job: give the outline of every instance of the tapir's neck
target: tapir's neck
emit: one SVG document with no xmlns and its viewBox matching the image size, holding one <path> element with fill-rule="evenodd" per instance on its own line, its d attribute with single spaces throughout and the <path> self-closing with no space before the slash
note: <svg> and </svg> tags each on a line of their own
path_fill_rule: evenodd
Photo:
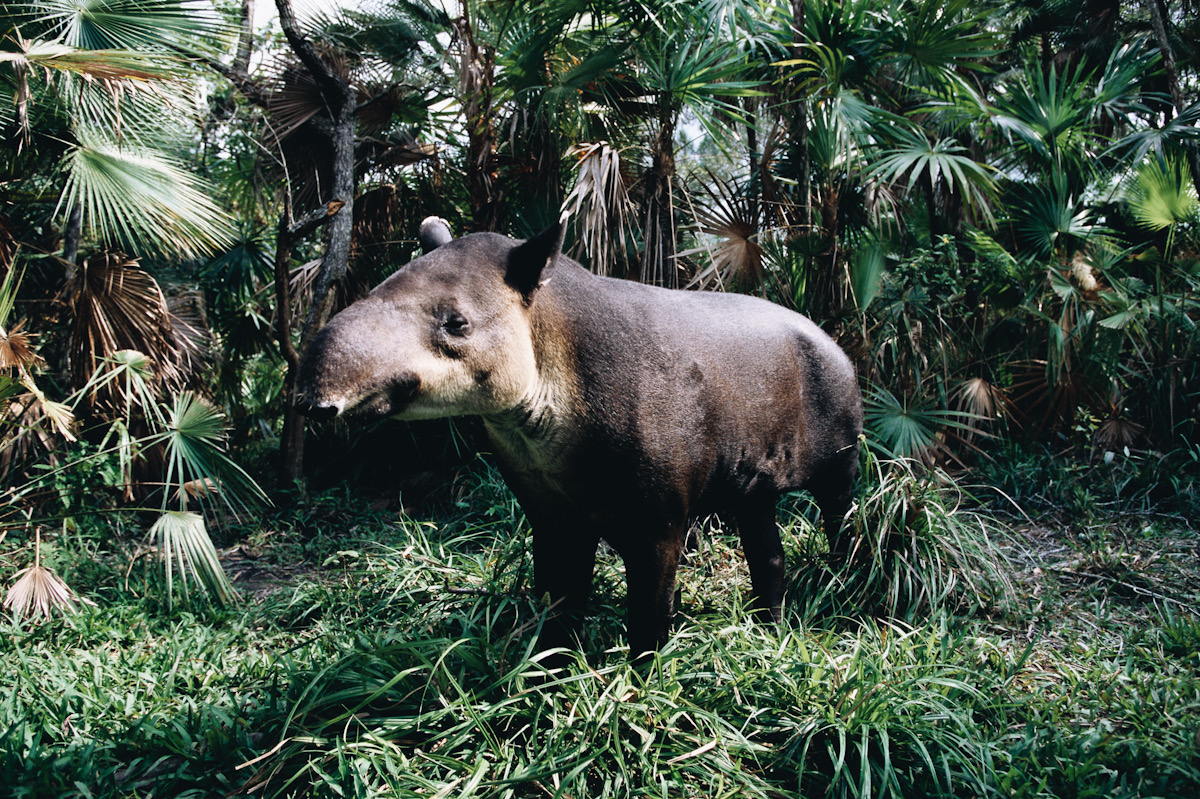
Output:
<svg viewBox="0 0 1200 799">
<path fill-rule="evenodd" d="M 539 470 L 560 468 L 561 460 L 579 429 L 577 374 L 571 363 L 571 348 L 564 338 L 561 324 L 540 325 L 535 313 L 533 332 L 536 367 L 536 375 L 519 403 L 511 408 L 484 416 L 485 426 L 497 450 L 497 455 Z"/>
</svg>

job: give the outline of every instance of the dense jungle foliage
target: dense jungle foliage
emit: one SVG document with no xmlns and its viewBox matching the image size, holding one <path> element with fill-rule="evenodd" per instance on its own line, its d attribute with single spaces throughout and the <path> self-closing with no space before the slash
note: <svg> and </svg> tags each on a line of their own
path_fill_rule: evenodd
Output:
<svg viewBox="0 0 1200 799">
<path fill-rule="evenodd" d="M 0 0 L 0 571 L 6 582 L 0 651 L 0 785 L 21 796 L 397 795 L 410 796 L 1194 796 L 1200 793 L 1200 494 L 1200 19 L 1195 0 L 373 0 L 341 5 L 185 0 Z M 733 537 L 709 519 L 681 574 L 683 605 L 676 637 L 653 663 L 633 667 L 622 647 L 621 562 L 604 556 L 589 625 L 572 670 L 543 674 L 525 517 L 477 449 L 472 422 L 306 424 L 292 406 L 298 355 L 328 318 L 417 254 L 416 227 L 430 214 L 448 219 L 456 234 L 489 229 L 525 238 L 564 217 L 567 252 L 594 272 L 671 287 L 754 293 L 813 317 L 856 361 L 866 405 L 866 450 L 851 562 L 830 563 L 803 495 L 780 502 L 792 579 L 781 629 L 755 624 L 742 605 L 748 579 Z"/>
</svg>

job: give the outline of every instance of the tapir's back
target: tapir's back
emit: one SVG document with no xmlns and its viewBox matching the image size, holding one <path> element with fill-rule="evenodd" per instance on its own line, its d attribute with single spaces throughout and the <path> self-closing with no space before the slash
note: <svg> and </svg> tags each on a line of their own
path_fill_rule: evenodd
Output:
<svg viewBox="0 0 1200 799">
<path fill-rule="evenodd" d="M 611 466 L 640 471 L 684 493 L 696 513 L 719 508 L 727 499 L 762 490 L 774 493 L 806 486 L 829 458 L 853 448 L 862 428 L 861 403 L 852 365 L 837 345 L 809 319 L 766 301 L 744 295 L 668 290 L 594 276 L 568 262 L 559 265 L 541 300 L 563 316 L 554 327 L 569 334 L 588 422 L 594 429 L 596 446 L 609 446 L 625 456 Z M 600 462 L 589 453 L 588 463 Z"/>
</svg>

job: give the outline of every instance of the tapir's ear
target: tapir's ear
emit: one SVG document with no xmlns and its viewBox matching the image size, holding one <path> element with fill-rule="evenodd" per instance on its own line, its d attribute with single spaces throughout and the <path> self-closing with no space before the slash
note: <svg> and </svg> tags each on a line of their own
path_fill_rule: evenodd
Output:
<svg viewBox="0 0 1200 799">
<path fill-rule="evenodd" d="M 440 217 L 431 216 L 425 218 L 421 223 L 418 235 L 418 239 L 423 253 L 428 253 L 440 246 L 452 240 L 452 233 L 448 222 Z"/>
<path fill-rule="evenodd" d="M 510 251 L 507 266 L 506 281 L 530 300 L 537 288 L 550 280 L 563 242 L 564 228 L 561 222 L 556 222 L 532 238 Z"/>
</svg>

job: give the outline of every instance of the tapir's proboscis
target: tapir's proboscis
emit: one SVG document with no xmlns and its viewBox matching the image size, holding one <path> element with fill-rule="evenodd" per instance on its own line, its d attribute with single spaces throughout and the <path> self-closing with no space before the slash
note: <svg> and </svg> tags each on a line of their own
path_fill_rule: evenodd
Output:
<svg viewBox="0 0 1200 799">
<path fill-rule="evenodd" d="M 421 225 L 422 254 L 330 320 L 304 354 L 298 380 L 298 403 L 317 418 L 352 412 L 410 420 L 463 415 L 480 415 L 503 475 L 533 526 L 534 592 L 554 603 L 541 640 L 546 646 L 570 646 L 583 615 L 601 538 L 622 557 L 626 571 L 629 645 L 634 656 L 659 648 L 668 637 L 673 617 L 676 573 L 692 521 L 714 514 L 737 528 L 749 567 L 755 606 L 762 615 L 778 621 L 784 586 L 784 553 L 774 511 L 783 492 L 805 489 L 815 497 L 832 547 L 852 501 L 862 423 L 861 398 L 853 366 L 833 340 L 807 318 L 761 299 L 739 294 L 665 289 L 593 274 L 559 253 L 562 231 L 558 224 L 525 242 L 486 232 L 453 239 L 444 221 L 431 217 Z"/>
</svg>

